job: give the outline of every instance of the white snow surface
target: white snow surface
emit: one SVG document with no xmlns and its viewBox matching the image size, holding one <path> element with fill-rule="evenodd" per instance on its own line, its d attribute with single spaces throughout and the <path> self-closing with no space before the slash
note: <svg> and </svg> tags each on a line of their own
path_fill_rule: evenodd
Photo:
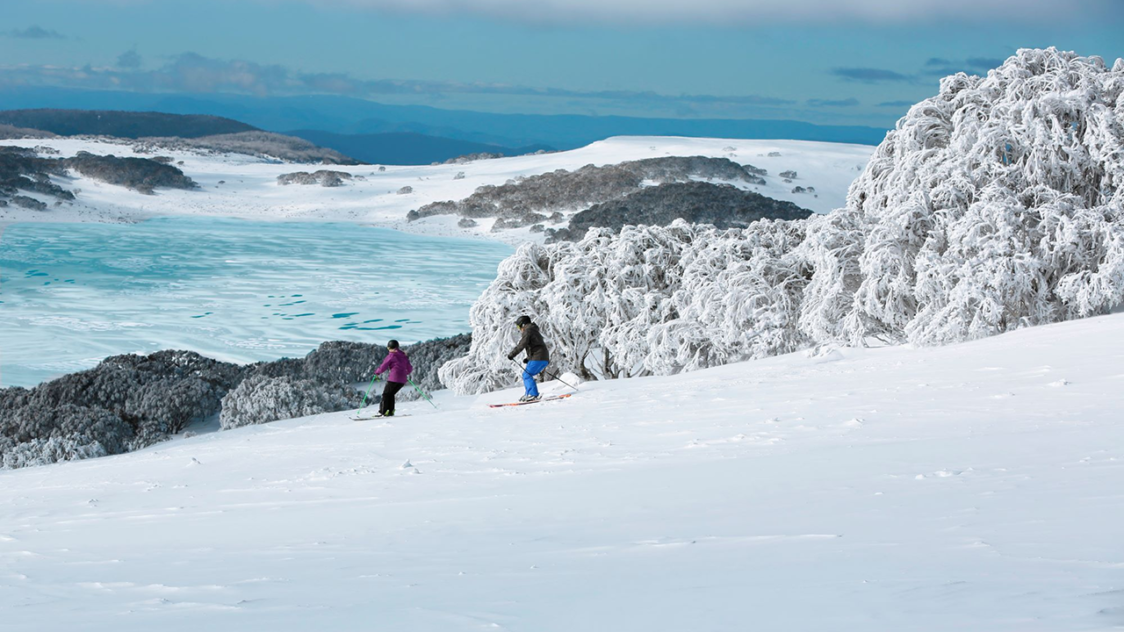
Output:
<svg viewBox="0 0 1124 632">
<path fill-rule="evenodd" d="M 459 165 L 399 166 L 349 166 L 282 163 L 244 155 L 162 150 L 138 155 L 131 144 L 99 138 L 70 138 L 9 140 L 2 143 L 29 147 L 46 146 L 58 150 L 61 157 L 73 156 L 79 151 L 123 157 L 170 156 L 181 170 L 201 186 L 195 191 L 160 189 L 151 196 L 77 175 L 55 181 L 66 189 L 79 189 L 76 202 L 56 205 L 54 198 L 20 192 L 48 203 L 49 211 L 34 211 L 10 206 L 0 210 L 0 224 L 22 221 L 134 221 L 158 216 L 207 215 L 255 219 L 357 222 L 429 235 L 479 236 L 517 244 L 544 238 L 526 228 L 490 233 L 493 220 L 484 218 L 475 229 L 459 229 L 456 216 L 435 216 L 407 224 L 405 214 L 431 202 L 464 199 L 482 185 L 499 185 L 514 177 L 536 175 L 559 169 L 575 170 L 588 164 L 601 166 L 652 157 L 696 155 L 722 157 L 768 170 L 767 184 L 752 190 L 821 213 L 843 206 L 850 183 L 861 173 L 875 148 L 871 146 L 811 141 L 716 139 L 635 136 L 610 138 L 572 151 L 479 161 Z M 365 178 L 337 187 L 277 184 L 277 175 L 322 169 L 345 172 Z M 787 183 L 778 174 L 788 170 L 797 170 L 798 178 Z M 816 194 L 790 192 L 795 186 L 815 187 Z M 408 185 L 413 193 L 397 193 Z M 564 214 L 585 210 L 577 207 Z M 463 171 L 464 179 L 453 179 Z"/>
<path fill-rule="evenodd" d="M 0 472 L 0 611 L 4 630 L 577 630 L 893 630 L 1075 631 L 1120 629 L 1124 622 L 1124 423 L 1124 313 L 1015 331 L 975 342 L 932 348 L 821 349 L 670 376 L 588 383 L 570 400 L 493 410 L 485 403 L 515 400 L 516 389 L 471 398 L 438 393 L 439 411 L 424 402 L 404 403 L 390 423 L 352 421 L 337 413 L 185 438 L 116 457 Z"/>
</svg>

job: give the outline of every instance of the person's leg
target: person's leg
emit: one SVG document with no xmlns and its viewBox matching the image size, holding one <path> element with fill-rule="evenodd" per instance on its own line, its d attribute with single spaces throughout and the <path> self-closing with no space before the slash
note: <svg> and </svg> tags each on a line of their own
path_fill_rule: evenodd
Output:
<svg viewBox="0 0 1124 632">
<path fill-rule="evenodd" d="M 405 385 L 404 383 L 392 382 L 388 381 L 383 397 L 384 415 L 393 415 L 395 410 L 395 396 Z"/>
<path fill-rule="evenodd" d="M 403 383 L 393 382 L 388 381 L 385 386 L 380 402 L 379 413 L 383 415 L 392 414 L 395 409 L 395 396 L 401 389 L 404 385 Z"/>
<path fill-rule="evenodd" d="M 549 362 L 545 361 L 531 361 L 526 364 L 523 375 L 523 379 L 527 396 L 538 397 L 539 394 L 534 376 L 542 371 L 548 366 Z"/>
</svg>

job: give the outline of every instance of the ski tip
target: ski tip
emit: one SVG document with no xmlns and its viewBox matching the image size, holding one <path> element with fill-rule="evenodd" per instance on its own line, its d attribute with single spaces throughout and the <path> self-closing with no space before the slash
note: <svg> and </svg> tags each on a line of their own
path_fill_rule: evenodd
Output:
<svg viewBox="0 0 1124 632">
<path fill-rule="evenodd" d="M 568 398 L 572 396 L 572 393 L 565 393 L 565 394 L 549 396 L 533 402 L 516 402 L 493 404 L 489 404 L 489 408 L 497 408 L 506 407 L 521 406 L 559 400 Z"/>
</svg>

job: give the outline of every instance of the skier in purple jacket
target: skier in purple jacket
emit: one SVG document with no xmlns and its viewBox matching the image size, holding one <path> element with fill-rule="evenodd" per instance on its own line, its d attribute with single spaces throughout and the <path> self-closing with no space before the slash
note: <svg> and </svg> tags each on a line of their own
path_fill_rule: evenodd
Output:
<svg viewBox="0 0 1124 632">
<path fill-rule="evenodd" d="M 395 408 L 395 395 L 407 384 L 408 376 L 412 371 L 412 366 L 406 354 L 399 349 L 399 344 L 397 340 L 391 340 L 387 342 L 388 354 L 375 372 L 376 376 L 388 371 L 387 380 L 379 406 L 379 416 L 393 416 Z"/>
</svg>

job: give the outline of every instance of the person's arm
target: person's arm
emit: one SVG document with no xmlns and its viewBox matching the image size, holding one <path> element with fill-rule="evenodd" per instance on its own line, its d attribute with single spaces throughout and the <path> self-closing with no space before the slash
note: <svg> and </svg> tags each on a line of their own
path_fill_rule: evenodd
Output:
<svg viewBox="0 0 1124 632">
<path fill-rule="evenodd" d="M 393 355 L 392 353 L 388 353 L 387 355 L 377 369 L 376 368 L 375 375 L 377 376 L 381 374 L 389 369 L 389 364 Z"/>
<path fill-rule="evenodd" d="M 407 375 L 411 374 L 413 370 L 412 365 L 408 357 L 402 352 L 402 359 L 405 364 L 406 372 Z"/>
<path fill-rule="evenodd" d="M 523 327 L 521 339 L 517 346 L 508 354 L 508 360 L 514 360 L 515 356 L 526 348 L 529 342 L 530 334 L 530 327 Z"/>
</svg>

